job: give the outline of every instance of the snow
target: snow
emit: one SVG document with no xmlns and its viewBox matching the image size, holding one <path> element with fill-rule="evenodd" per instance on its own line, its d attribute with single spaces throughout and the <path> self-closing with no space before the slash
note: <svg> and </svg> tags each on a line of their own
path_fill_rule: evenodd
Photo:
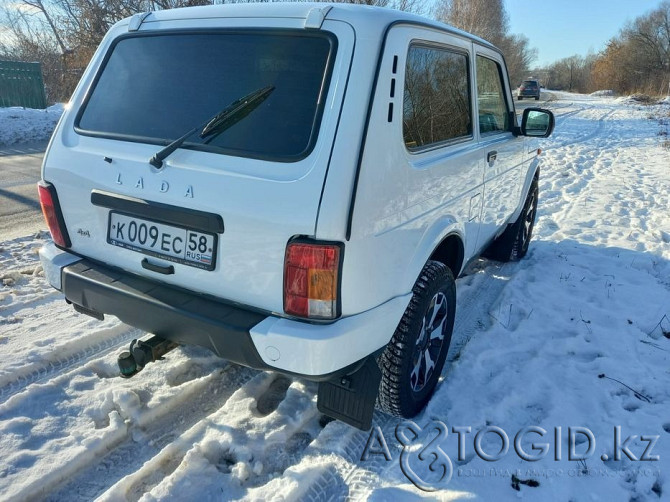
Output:
<svg viewBox="0 0 670 502">
<path fill-rule="evenodd" d="M 543 148 L 538 219 L 528 256 L 520 263 L 502 264 L 480 259 L 459 282 L 456 328 L 442 382 L 428 406 L 414 421 L 427 432 L 432 420 L 444 421 L 450 433 L 440 446 L 451 459 L 454 474 L 439 492 L 420 492 L 400 470 L 401 447 L 394 430 L 402 421 L 376 412 L 374 421 L 388 443 L 393 461 L 387 462 L 379 454 L 360 460 L 369 434 L 320 416 L 316 408 L 316 383 L 236 366 L 195 347 L 178 348 L 131 379 L 117 378 L 116 355 L 133 339 L 146 335 L 109 317 L 103 323 L 74 312 L 46 283 L 35 252 L 47 238 L 44 232 L 0 243 L 0 490 L 3 500 L 248 500 L 351 499 L 380 501 L 394 499 L 564 500 L 651 501 L 667 499 L 670 493 L 670 247 L 670 185 L 668 151 L 662 145 L 657 118 L 668 112 L 666 105 L 644 106 L 632 99 L 552 92 L 556 99 L 548 103 L 558 118 L 554 136 L 538 144 Z M 658 461 L 615 460 L 614 426 L 621 426 L 622 436 L 660 436 L 651 453 Z M 509 451 L 499 460 L 490 463 L 474 455 L 474 434 L 491 426 L 498 426 L 510 437 Z M 596 438 L 594 454 L 584 462 L 569 461 L 568 427 L 587 427 Z M 522 446 L 531 453 L 530 442 L 549 444 L 549 454 L 534 463 L 522 460 L 514 452 L 514 435 L 528 425 L 544 428 L 547 436 L 527 435 Z M 482 436 L 482 449 L 495 455 L 502 441 L 490 432 Z M 458 436 L 451 427 L 467 427 L 464 459 L 458 459 Z M 414 458 L 413 469 L 427 481 L 437 475 Z M 627 444 L 639 459 L 647 444 L 638 437 Z M 555 461 L 554 431 L 559 426 L 562 460 Z M 578 435 L 577 452 L 589 446 Z"/>
<path fill-rule="evenodd" d="M 48 140 L 64 109 L 64 104 L 60 103 L 51 106 L 43 110 L 17 107 L 0 108 L 0 146 L 5 146 L 17 143 Z"/>
<path fill-rule="evenodd" d="M 590 94 L 590 96 L 601 97 L 615 96 L 615 91 L 611 90 L 599 90 Z"/>
</svg>

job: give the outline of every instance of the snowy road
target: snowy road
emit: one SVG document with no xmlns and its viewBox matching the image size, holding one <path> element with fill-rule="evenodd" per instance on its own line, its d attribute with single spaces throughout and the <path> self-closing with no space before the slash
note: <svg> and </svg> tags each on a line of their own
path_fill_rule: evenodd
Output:
<svg viewBox="0 0 670 502">
<path fill-rule="evenodd" d="M 433 400 L 415 422 L 424 428 L 436 419 L 447 424 L 450 433 L 440 447 L 451 459 L 453 472 L 436 493 L 417 490 L 400 470 L 400 446 L 393 432 L 400 421 L 377 413 L 375 420 L 389 445 L 392 462 L 379 455 L 360 460 L 369 434 L 322 418 L 316 409 L 316 386 L 308 382 L 234 366 L 196 348 L 179 348 L 129 381 L 116 377 L 116 355 L 131 339 L 145 335 L 108 317 L 103 323 L 78 314 L 46 285 L 35 252 L 47 236 L 42 233 L 0 241 L 0 500 L 231 500 L 388 500 L 393 499 L 566 500 L 663 500 L 670 496 L 670 215 L 669 151 L 661 146 L 659 117 L 670 114 L 670 107 L 644 107 L 625 100 L 556 93 L 548 103 L 558 116 L 555 135 L 544 143 L 539 220 L 527 259 L 515 265 L 479 260 L 458 283 L 457 322 L 444 378 Z M 613 460 L 617 451 L 612 428 L 619 425 L 624 436 L 658 436 L 652 452 L 657 461 Z M 474 435 L 488 426 L 499 426 L 510 438 L 509 452 L 493 463 L 474 455 Z M 526 442 L 549 443 L 549 454 L 532 463 L 514 454 L 514 435 L 526 426 L 538 426 L 550 432 L 543 438 L 531 434 Z M 587 427 L 595 438 L 594 453 L 586 461 L 569 461 L 568 427 Z M 458 459 L 458 438 L 451 427 L 471 427 L 464 440 L 465 458 Z M 502 440 L 494 434 L 485 434 L 481 448 L 496 454 Z M 647 444 L 639 437 L 627 443 L 639 460 Z M 436 475 L 418 461 L 412 468 L 425 481 Z M 553 434 L 559 426 L 558 456 Z M 580 437 L 576 449 L 586 451 Z"/>
<path fill-rule="evenodd" d="M 19 237 L 46 227 L 40 209 L 36 185 L 40 178 L 41 163 L 46 145 L 45 141 L 0 147 L 0 242 Z"/>
<path fill-rule="evenodd" d="M 0 241 L 21 237 L 45 227 L 40 212 L 35 185 L 40 177 L 41 160 L 48 140 L 64 109 L 64 104 L 57 104 L 44 110 L 25 109 L 16 107 L 0 108 Z"/>
</svg>

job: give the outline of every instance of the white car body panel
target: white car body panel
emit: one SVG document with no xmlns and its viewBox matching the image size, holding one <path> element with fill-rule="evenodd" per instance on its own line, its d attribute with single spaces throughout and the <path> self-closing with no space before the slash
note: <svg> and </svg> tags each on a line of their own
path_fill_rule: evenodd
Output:
<svg viewBox="0 0 670 502">
<path fill-rule="evenodd" d="M 280 170 L 274 162 L 180 149 L 166 159 L 164 169 L 158 170 L 149 165 L 148 160 L 161 146 L 85 136 L 74 132 L 75 116 L 84 99 L 84 92 L 94 77 L 94 71 L 87 71 L 66 115 L 56 131 L 45 159 L 43 179 L 56 183 L 66 224 L 72 240 L 72 251 L 140 275 L 152 275 L 140 266 L 143 255 L 106 244 L 106 233 L 109 209 L 91 206 L 90 194 L 93 189 L 219 214 L 223 217 L 225 230 L 219 239 L 217 267 L 212 273 L 184 265 L 175 265 L 175 273 L 169 276 L 153 273 L 154 278 L 198 292 L 207 293 L 271 312 L 283 312 L 283 263 L 286 244 L 293 235 L 314 235 L 320 195 L 336 128 L 354 42 L 353 30 L 346 23 L 326 21 L 321 29 L 337 34 L 338 47 L 333 76 L 317 142 L 311 154 L 301 161 L 281 164 Z M 274 19 L 273 26 L 293 28 L 302 26 L 297 20 L 290 19 L 283 21 Z M 165 29 L 175 28 L 170 21 L 160 23 L 148 22 L 141 29 L 154 29 L 158 23 Z M 196 19 L 178 24 L 184 28 L 200 26 L 200 20 Z M 226 18 L 218 18 L 216 26 L 223 29 L 232 25 Z M 170 264 L 157 258 L 150 259 L 158 265 Z M 111 164 L 105 161 L 104 156 L 113 159 Z"/>
<path fill-rule="evenodd" d="M 510 219 L 516 208 L 521 206 L 525 197 L 525 191 L 522 195 L 520 181 L 525 164 L 527 164 L 523 150 L 524 137 L 515 137 L 511 132 L 504 132 L 487 135 L 480 135 L 480 144 L 485 157 L 488 152 L 497 151 L 497 159 L 490 165 L 486 163 L 486 157 L 482 158 L 486 167 L 484 173 L 484 181 L 485 185 L 480 233 L 480 241 L 486 243 L 493 239 Z M 505 69 L 503 58 L 499 53 L 487 48 L 475 45 L 475 56 L 480 55 L 495 61 Z M 510 90 L 507 72 L 503 72 L 503 86 L 506 96 L 508 111 L 514 111 L 514 101 Z M 475 64 L 475 73 L 477 68 Z"/>
<path fill-rule="evenodd" d="M 276 317 L 269 317 L 251 329 L 251 337 L 262 359 L 268 365 L 288 372 L 311 376 L 315 376 L 332 373 L 375 352 L 387 343 L 387 334 L 393 332 L 411 299 L 411 293 L 401 297 L 396 297 L 369 311 L 345 318 L 335 323 L 317 325 Z"/>
</svg>

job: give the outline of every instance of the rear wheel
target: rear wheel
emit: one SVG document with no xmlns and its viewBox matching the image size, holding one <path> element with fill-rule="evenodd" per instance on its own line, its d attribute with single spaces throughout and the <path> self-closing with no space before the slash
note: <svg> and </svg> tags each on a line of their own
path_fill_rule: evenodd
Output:
<svg viewBox="0 0 670 502">
<path fill-rule="evenodd" d="M 537 177 L 532 182 L 523 208 L 519 216 L 515 222 L 509 225 L 505 231 L 495 240 L 490 244 L 489 248 L 485 251 L 484 255 L 495 260 L 506 262 L 511 261 L 517 261 L 521 259 L 526 255 L 532 235 L 537 209 L 539 191 Z"/>
<path fill-rule="evenodd" d="M 443 368 L 450 343 L 454 323 L 456 296 L 454 278 L 450 269 L 445 265 L 436 261 L 429 261 L 424 267 L 413 288 L 413 296 L 391 340 L 378 360 L 382 375 L 379 391 L 378 404 L 383 411 L 396 416 L 411 418 L 420 412 L 428 402 L 433 393 Z"/>
</svg>

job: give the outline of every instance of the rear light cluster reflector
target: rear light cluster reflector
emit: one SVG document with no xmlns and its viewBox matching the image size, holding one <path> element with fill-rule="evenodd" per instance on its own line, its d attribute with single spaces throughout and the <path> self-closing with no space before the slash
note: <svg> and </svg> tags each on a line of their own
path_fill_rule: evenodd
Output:
<svg viewBox="0 0 670 502">
<path fill-rule="evenodd" d="M 71 243 L 62 215 L 55 187 L 49 183 L 41 181 L 38 184 L 39 198 L 43 214 L 50 231 L 54 243 L 61 247 L 70 247 Z"/>
<path fill-rule="evenodd" d="M 339 244 L 327 244 L 294 242 L 288 244 L 285 257 L 284 274 L 284 309 L 287 314 L 314 319 L 334 319 L 339 315 L 338 306 L 339 283 L 341 248 Z"/>
</svg>

